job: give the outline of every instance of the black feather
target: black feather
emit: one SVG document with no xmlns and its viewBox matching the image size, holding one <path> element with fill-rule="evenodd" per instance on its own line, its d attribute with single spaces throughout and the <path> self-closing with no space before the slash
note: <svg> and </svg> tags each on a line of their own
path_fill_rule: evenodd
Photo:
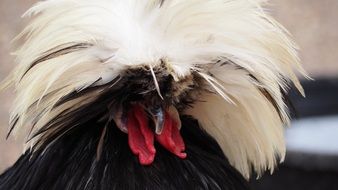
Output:
<svg viewBox="0 0 338 190">
<path fill-rule="evenodd" d="M 92 44 L 84 43 L 67 43 L 69 44 L 64 44 L 51 49 L 43 53 L 43 55 L 42 55 L 34 61 L 32 63 L 22 76 L 21 79 L 34 67 L 40 63 L 41 63 L 50 59 L 51 59 L 64 55 L 77 51 L 88 48 L 92 46 Z"/>
<path fill-rule="evenodd" d="M 103 123 L 97 122 L 99 118 L 94 118 L 85 123 L 73 128 L 62 136 L 53 134 L 60 137 L 53 143 L 46 141 L 34 154 L 28 151 L 18 160 L 14 166 L 7 170 L 4 174 L 0 176 L 0 190 L 43 190 L 47 189 L 52 190 L 78 190 L 88 189 L 103 190 L 115 190 L 142 189 L 146 190 L 159 189 L 163 190 L 190 189 L 205 189 L 240 190 L 249 189 L 246 181 L 228 162 L 216 142 L 199 127 L 196 121 L 188 117 L 183 117 L 182 120 L 183 127 L 181 133 L 186 142 L 188 157 L 184 160 L 178 158 L 160 146 L 156 146 L 157 154 L 155 161 L 151 166 L 141 166 L 136 158 L 130 150 L 128 144 L 127 135 L 119 131 L 114 124 L 107 126 Z M 100 157 L 97 157 L 99 142 L 103 140 Z M 105 126 L 107 129 L 102 139 L 102 132 Z M 50 142 L 54 139 L 50 137 Z"/>
</svg>

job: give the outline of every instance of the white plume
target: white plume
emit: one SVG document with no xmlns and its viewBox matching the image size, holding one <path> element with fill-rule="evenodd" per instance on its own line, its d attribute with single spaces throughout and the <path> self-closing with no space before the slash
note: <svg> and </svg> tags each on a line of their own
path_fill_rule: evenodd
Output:
<svg viewBox="0 0 338 190">
<path fill-rule="evenodd" d="M 37 122 L 33 131 L 40 128 L 56 115 L 64 110 L 73 109 L 95 98 L 98 92 L 94 92 L 54 109 L 54 105 L 66 95 L 74 91 L 80 91 L 91 85 L 103 85 L 118 77 L 124 69 L 144 65 L 156 66 L 162 58 L 166 60 L 179 79 L 197 71 L 208 83 L 210 90 L 217 93 L 203 93 L 193 107 L 185 112 L 197 119 L 205 130 L 217 140 L 232 165 L 248 178 L 253 168 L 258 174 L 267 169 L 273 170 L 275 163 L 284 160 L 285 150 L 283 135 L 283 126 L 289 122 L 287 109 L 284 103 L 281 91 L 287 91 L 290 80 L 303 92 L 295 73 L 295 69 L 305 74 L 299 63 L 296 47 L 283 27 L 265 13 L 261 6 L 266 1 L 258 0 L 96 0 L 47 0 L 37 4 L 24 15 L 33 17 L 31 22 L 17 38 L 26 41 L 16 52 L 18 66 L 9 78 L 17 91 L 17 95 L 12 112 L 11 123 L 18 122 L 14 132 L 29 127 L 32 122 Z"/>
</svg>

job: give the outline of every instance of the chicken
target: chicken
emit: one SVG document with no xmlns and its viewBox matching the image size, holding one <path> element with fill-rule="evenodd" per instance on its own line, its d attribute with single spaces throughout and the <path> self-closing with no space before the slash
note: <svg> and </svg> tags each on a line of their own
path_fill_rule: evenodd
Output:
<svg viewBox="0 0 338 190">
<path fill-rule="evenodd" d="M 306 76 L 297 56 L 297 47 L 283 27 L 266 13 L 263 7 L 266 1 L 261 0 L 58 0 L 48 0 L 37 3 L 23 17 L 30 17 L 32 21 L 15 40 L 23 41 L 15 53 L 18 65 L 3 83 L 3 87 L 13 86 L 17 92 L 11 115 L 9 135 L 23 135 L 27 137 L 24 153 L 19 160 L 0 177 L 0 189 L 195 189 L 249 189 L 247 182 L 253 171 L 259 176 L 266 170 L 273 172 L 274 167 L 285 158 L 283 127 L 289 124 L 288 110 L 283 98 L 291 85 L 295 85 L 300 92 L 304 93 L 295 72 Z"/>
</svg>

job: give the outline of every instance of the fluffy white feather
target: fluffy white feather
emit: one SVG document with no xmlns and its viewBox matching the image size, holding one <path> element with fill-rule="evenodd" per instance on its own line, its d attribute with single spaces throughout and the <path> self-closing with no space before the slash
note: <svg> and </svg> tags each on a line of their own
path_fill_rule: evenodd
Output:
<svg viewBox="0 0 338 190">
<path fill-rule="evenodd" d="M 73 109 L 97 96 L 95 92 L 55 109 L 51 109 L 62 97 L 75 90 L 80 91 L 102 78 L 98 86 L 107 83 L 114 79 L 125 69 L 142 65 L 156 66 L 162 58 L 167 61 L 178 80 L 196 71 L 210 83 L 210 90 L 216 91 L 218 95 L 205 93 L 198 98 L 202 100 L 185 112 L 198 119 L 203 128 L 217 140 L 232 165 L 238 169 L 247 178 L 253 168 L 258 174 L 267 169 L 273 170 L 277 160 L 282 161 L 285 154 L 285 147 L 283 137 L 283 125 L 288 123 L 289 119 L 280 89 L 287 90 L 290 79 L 303 92 L 293 69 L 297 69 L 304 74 L 298 59 L 295 45 L 290 39 L 286 31 L 273 19 L 265 13 L 261 6 L 266 1 L 258 0 L 167 0 L 163 1 L 155 0 L 48 0 L 37 4 L 24 15 L 33 17 L 32 23 L 18 36 L 26 42 L 16 51 L 18 66 L 9 79 L 15 86 L 17 94 L 12 113 L 11 123 L 18 119 L 18 127 L 14 130 L 22 130 L 29 127 L 32 122 L 38 122 L 34 130 L 39 129 L 62 110 Z M 31 68 L 32 64 L 43 57 L 49 51 L 60 50 L 73 44 L 83 44 L 87 48 L 76 47 L 76 51 L 45 60 Z M 262 91 L 262 89 L 269 93 L 280 113 L 276 109 Z M 218 61 L 232 63 L 224 66 L 216 63 Z"/>
</svg>

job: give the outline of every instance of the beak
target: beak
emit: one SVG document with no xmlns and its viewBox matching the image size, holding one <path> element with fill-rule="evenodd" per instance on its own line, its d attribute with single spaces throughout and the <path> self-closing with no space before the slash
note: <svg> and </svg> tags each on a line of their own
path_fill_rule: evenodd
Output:
<svg viewBox="0 0 338 190">
<path fill-rule="evenodd" d="M 157 106 L 159 107 L 151 108 L 147 108 L 146 110 L 150 115 L 155 125 L 155 133 L 159 135 L 162 133 L 164 127 L 165 117 L 165 111 L 163 107 L 161 106 Z"/>
<path fill-rule="evenodd" d="M 178 111 L 177 110 L 174 106 L 171 106 L 166 109 L 165 109 L 161 106 L 151 109 L 146 109 L 149 114 L 150 114 L 153 121 L 155 125 L 155 132 L 157 135 L 161 135 L 164 127 L 165 121 L 165 115 L 166 113 L 170 115 L 170 118 L 172 118 L 174 122 L 175 121 L 177 129 L 181 129 L 181 122 Z"/>
</svg>

